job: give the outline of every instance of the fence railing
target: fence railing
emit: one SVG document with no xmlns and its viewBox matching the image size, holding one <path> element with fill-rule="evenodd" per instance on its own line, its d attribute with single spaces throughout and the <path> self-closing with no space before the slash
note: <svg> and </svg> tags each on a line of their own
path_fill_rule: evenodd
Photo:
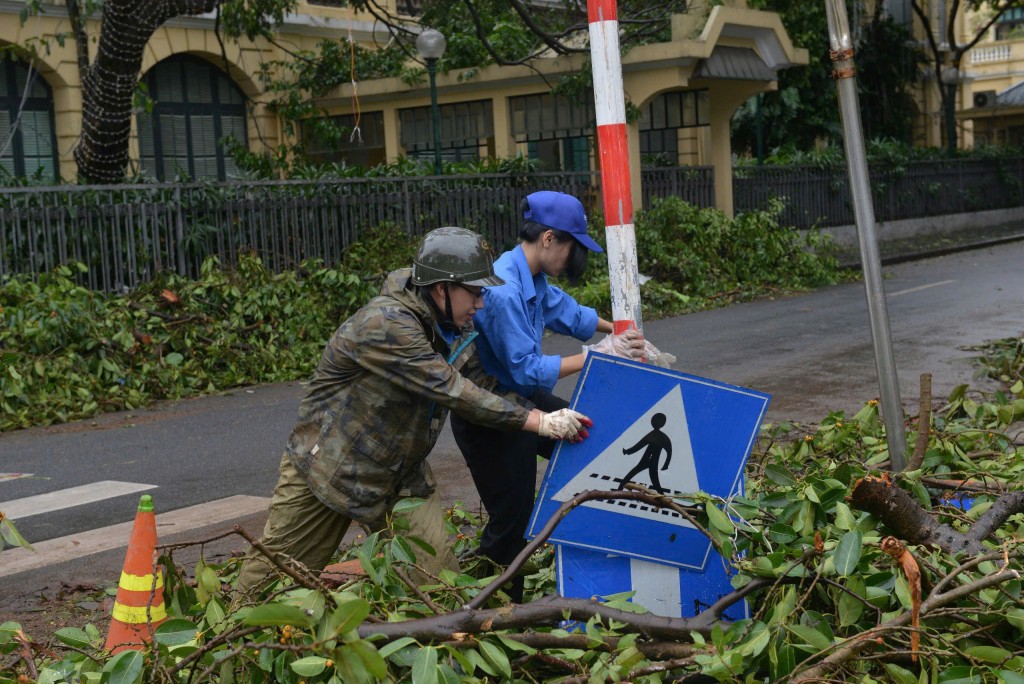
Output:
<svg viewBox="0 0 1024 684">
<path fill-rule="evenodd" d="M 869 170 L 876 220 L 886 221 L 1020 206 L 1024 205 L 1024 158 L 1005 159 L 959 159 L 912 162 L 901 166 L 872 164 Z M 734 168 L 734 208 L 736 212 L 767 209 L 772 198 L 782 199 L 784 207 L 779 223 L 801 228 L 849 225 L 855 222 L 846 167 L 825 168 L 806 166 L 752 166 Z"/>
<path fill-rule="evenodd" d="M 89 266 L 82 283 L 93 289 L 110 290 L 133 287 L 158 272 L 169 270 L 195 278 L 204 259 L 213 254 L 232 264 L 240 252 L 251 251 L 259 255 L 272 271 L 294 268 L 306 258 L 336 263 L 342 252 L 366 230 L 388 222 L 408 232 L 411 239 L 437 226 L 459 225 L 480 231 L 498 248 L 514 244 L 519 229 L 518 208 L 523 196 L 538 189 L 560 190 L 591 202 L 597 195 L 598 173 L 540 173 L 527 176 L 493 175 L 198 184 L 54 187 L 0 190 L 0 274 L 44 272 L 71 259 Z"/>
<path fill-rule="evenodd" d="M 8 188 L 0 190 L 0 276 L 19 273 L 38 274 L 72 259 L 88 265 L 82 283 L 92 289 L 109 291 L 133 287 L 164 270 L 195 278 L 205 257 L 217 255 L 226 263 L 234 263 L 241 252 L 255 251 L 274 272 L 293 268 L 306 259 L 321 259 L 332 265 L 364 231 L 387 222 L 407 232 L 412 240 L 434 227 L 456 224 L 482 232 L 499 250 L 515 243 L 519 228 L 519 204 L 525 195 L 539 189 L 558 190 L 579 197 L 591 212 L 599 209 L 600 177 L 595 171 L 523 174 L 228 183 Z M 948 160 L 870 169 L 877 219 L 887 220 L 1024 205 L 1024 159 Z M 734 177 L 734 207 L 737 212 L 769 208 L 774 197 L 785 205 L 779 223 L 801 228 L 854 223 L 845 168 L 779 167 L 736 167 Z M 642 170 L 643 205 L 648 208 L 655 198 L 675 196 L 704 208 L 714 205 L 714 177 L 711 167 L 656 167 Z"/>
</svg>

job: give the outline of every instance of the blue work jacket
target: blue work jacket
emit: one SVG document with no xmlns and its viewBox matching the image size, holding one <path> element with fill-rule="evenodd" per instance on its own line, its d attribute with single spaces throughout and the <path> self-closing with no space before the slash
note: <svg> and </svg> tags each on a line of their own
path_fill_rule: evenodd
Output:
<svg viewBox="0 0 1024 684">
<path fill-rule="evenodd" d="M 521 245 L 499 257 L 494 263 L 495 273 L 506 281 L 505 285 L 486 289 L 484 308 L 474 315 L 474 326 L 480 334 L 477 340 L 478 357 L 485 371 L 497 379 L 502 388 L 510 389 L 528 398 L 538 389 L 551 392 L 558 379 L 562 356 L 542 354 L 541 343 L 545 328 L 582 340 L 588 340 L 596 330 L 599 317 L 593 308 L 582 306 L 558 287 L 549 284 L 544 274 L 532 275 Z"/>
</svg>

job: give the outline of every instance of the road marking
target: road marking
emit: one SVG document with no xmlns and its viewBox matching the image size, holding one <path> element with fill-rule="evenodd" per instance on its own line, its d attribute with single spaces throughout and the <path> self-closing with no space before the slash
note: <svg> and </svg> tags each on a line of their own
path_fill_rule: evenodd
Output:
<svg viewBox="0 0 1024 684">
<path fill-rule="evenodd" d="M 35 552 L 22 548 L 6 549 L 0 555 L 0 577 L 12 575 L 127 546 L 135 520 L 33 544 Z M 156 511 L 158 538 L 180 533 L 268 510 L 271 498 L 238 495 L 169 512 Z"/>
<path fill-rule="evenodd" d="M 0 503 L 0 510 L 10 519 L 18 521 L 33 515 L 51 512 L 89 503 L 100 501 L 122 495 L 157 488 L 157 485 L 112 481 L 100 481 L 43 494 Z"/>
<path fill-rule="evenodd" d="M 889 294 L 890 297 L 893 297 L 920 291 L 944 285 L 952 284 L 958 282 L 957 280 L 946 280 L 915 287 Z"/>
<path fill-rule="evenodd" d="M 31 473 L 0 473 L 0 481 L 19 479 L 31 477 L 34 475 Z"/>
</svg>

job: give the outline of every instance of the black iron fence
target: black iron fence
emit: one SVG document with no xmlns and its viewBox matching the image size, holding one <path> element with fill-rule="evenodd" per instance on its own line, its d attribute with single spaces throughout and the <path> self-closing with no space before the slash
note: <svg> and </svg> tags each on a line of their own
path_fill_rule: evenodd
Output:
<svg viewBox="0 0 1024 684">
<path fill-rule="evenodd" d="M 44 272 L 72 259 L 88 265 L 82 283 L 92 289 L 108 291 L 132 287 L 167 269 L 194 278 L 206 256 L 215 255 L 232 264 L 240 252 L 255 251 L 274 272 L 292 268 L 308 258 L 335 264 L 343 251 L 364 232 L 382 224 L 391 224 L 407 232 L 411 240 L 436 226 L 459 225 L 478 230 L 500 249 L 514 244 L 518 232 L 520 199 L 538 189 L 559 190 L 579 197 L 591 213 L 599 209 L 599 173 L 560 173 L 228 183 L 8 188 L 0 190 L 0 275 Z M 1024 159 L 920 162 L 897 168 L 872 168 L 876 218 L 886 220 L 1024 205 Z M 799 227 L 842 225 L 854 223 L 845 169 L 767 167 L 737 167 L 734 180 L 734 205 L 737 212 L 768 208 L 775 197 L 784 202 L 781 224 Z M 642 171 L 643 205 L 648 208 L 655 198 L 675 196 L 704 208 L 714 205 L 714 177 L 711 167 L 657 167 Z"/>
<path fill-rule="evenodd" d="M 518 207 L 523 196 L 538 189 L 560 190 L 592 203 L 597 196 L 598 175 L 589 173 L 545 173 L 526 176 L 493 175 L 231 183 L 19 188 L 0 191 L 0 275 L 15 273 L 40 273 L 73 259 L 89 266 L 82 280 L 89 288 L 109 291 L 137 285 L 158 272 L 169 270 L 195 278 L 204 259 L 212 254 L 231 264 L 242 251 L 256 252 L 274 272 L 292 268 L 308 258 L 336 264 L 341 252 L 367 230 L 389 223 L 408 232 L 411 239 L 437 226 L 459 225 L 483 232 L 497 248 L 514 244 L 518 231 Z"/>
<path fill-rule="evenodd" d="M 1010 159 L 958 159 L 914 162 L 901 165 L 872 165 L 869 170 L 873 196 L 874 213 L 878 222 L 1013 207 L 1024 206 L 1024 158 Z M 779 223 L 801 228 L 851 225 L 855 222 L 846 167 L 825 168 L 808 166 L 752 166 L 734 168 L 734 207 L 737 212 L 768 208 L 772 198 L 781 199 L 784 207 Z"/>
</svg>

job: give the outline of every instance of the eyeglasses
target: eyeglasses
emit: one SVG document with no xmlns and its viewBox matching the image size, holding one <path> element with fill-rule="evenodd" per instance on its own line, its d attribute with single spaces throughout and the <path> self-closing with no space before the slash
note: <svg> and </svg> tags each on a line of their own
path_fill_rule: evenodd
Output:
<svg viewBox="0 0 1024 684">
<path fill-rule="evenodd" d="M 455 282 L 453 284 L 471 294 L 474 299 L 480 299 L 484 296 L 486 292 L 486 288 L 481 287 L 481 288 L 475 290 L 461 283 Z"/>
</svg>

